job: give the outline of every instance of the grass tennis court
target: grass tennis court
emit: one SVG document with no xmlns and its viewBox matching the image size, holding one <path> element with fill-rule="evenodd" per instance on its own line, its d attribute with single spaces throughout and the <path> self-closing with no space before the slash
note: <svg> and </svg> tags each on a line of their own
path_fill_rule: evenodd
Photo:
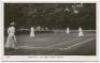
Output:
<svg viewBox="0 0 100 63">
<path fill-rule="evenodd" d="M 6 53 L 5 51 L 5 55 L 95 55 L 96 52 L 95 51 L 96 47 L 95 49 L 96 44 L 96 40 L 95 36 L 96 38 L 95 34 L 96 36 L 95 32 L 90 32 L 90 31 L 88 32 L 86 31 L 84 32 L 85 36 L 83 37 L 78 37 L 78 33 L 77 32 L 73 32 L 69 34 L 63 33 L 65 32 L 47 33 L 40 33 L 36 34 L 36 36 L 32 38 L 32 37 L 29 36 L 29 34 L 24 34 L 16 35 L 17 40 L 18 48 L 17 50 L 9 50 L 5 49 Z"/>
</svg>

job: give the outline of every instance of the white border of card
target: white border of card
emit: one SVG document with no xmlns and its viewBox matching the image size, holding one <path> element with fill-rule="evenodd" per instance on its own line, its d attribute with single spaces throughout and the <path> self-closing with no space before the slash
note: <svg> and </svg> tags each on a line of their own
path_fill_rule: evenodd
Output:
<svg viewBox="0 0 100 63">
<path fill-rule="evenodd" d="M 100 11 L 100 4 L 99 1 L 91 0 L 83 0 L 85 1 L 80 0 L 74 1 L 76 0 L 68 0 L 70 1 L 66 0 L 68 1 L 64 0 L 60 1 L 62 0 L 40 0 L 42 1 L 38 0 L 33 0 L 35 1 L 29 0 L 24 0 L 26 1 L 22 0 L 15 0 L 17 1 L 13 0 L 2 0 L 0 3 L 0 47 L 1 45 L 0 49 L 1 47 L 0 51 L 2 58 L 1 56 L 2 61 L 30 61 L 28 62 L 33 61 L 40 61 L 38 62 L 45 61 L 55 61 L 59 62 L 60 61 L 61 62 L 62 61 L 66 62 L 64 61 L 68 62 L 72 61 L 72 62 L 76 61 L 74 62 L 89 61 L 87 62 L 91 61 L 95 62 L 96 60 L 96 62 L 100 60 L 98 60 L 99 58 L 99 49 L 100 45 L 99 47 L 100 35 L 99 37 L 100 32 L 99 34 L 100 29 L 98 27 L 100 26 L 99 23 L 100 25 L 99 19 L 100 21 L 99 15 L 100 17 L 100 12 L 99 13 L 98 11 Z M 68 55 L 66 56 L 62 55 L 58 56 L 54 55 L 53 56 L 47 55 L 30 55 L 24 56 L 26 55 L 22 56 L 15 56 L 17 55 L 11 56 L 5 56 L 4 53 L 4 49 L 3 45 L 4 43 L 3 42 L 4 38 L 3 34 L 4 34 L 3 30 L 4 26 L 3 28 L 4 24 L 4 3 L 31 3 L 29 2 L 38 3 L 56 3 L 54 2 L 59 3 L 81 3 L 79 2 L 83 3 L 81 2 L 86 3 L 96 3 L 97 11 L 98 13 L 97 12 L 96 18 L 97 16 L 97 23 L 96 21 L 97 27 L 97 31 L 96 29 L 97 33 L 96 35 L 97 41 L 97 47 L 96 51 L 97 49 L 96 54 L 97 52 L 96 56 L 76 56 L 74 55 L 75 56 L 71 55 L 72 56 Z"/>
</svg>

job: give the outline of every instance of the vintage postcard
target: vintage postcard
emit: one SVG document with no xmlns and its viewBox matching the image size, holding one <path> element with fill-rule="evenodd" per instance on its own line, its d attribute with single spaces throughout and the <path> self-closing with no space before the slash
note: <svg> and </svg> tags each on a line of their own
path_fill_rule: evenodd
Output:
<svg viewBox="0 0 100 63">
<path fill-rule="evenodd" d="M 0 3 L 1 11 L 1 27 L 2 31 L 1 35 L 2 35 L 1 39 L 2 43 L 2 60 L 5 61 L 80 61 L 98 61 L 97 57 L 98 53 L 97 44 L 98 42 L 97 37 L 97 19 L 96 15 L 97 11 L 96 12 L 97 7 L 97 3 L 95 2 L 12 2 L 2 2 Z"/>
</svg>

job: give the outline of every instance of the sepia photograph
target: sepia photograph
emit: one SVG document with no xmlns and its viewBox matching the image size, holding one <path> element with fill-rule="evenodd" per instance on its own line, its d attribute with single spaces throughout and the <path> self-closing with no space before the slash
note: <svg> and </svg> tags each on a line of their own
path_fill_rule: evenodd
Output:
<svg viewBox="0 0 100 63">
<path fill-rule="evenodd" d="M 49 55 L 66 55 L 64 56 L 70 55 L 74 55 L 81 56 L 79 55 L 86 56 L 96 56 L 96 3 L 4 3 L 4 54 L 5 56 L 10 55 Z"/>
</svg>

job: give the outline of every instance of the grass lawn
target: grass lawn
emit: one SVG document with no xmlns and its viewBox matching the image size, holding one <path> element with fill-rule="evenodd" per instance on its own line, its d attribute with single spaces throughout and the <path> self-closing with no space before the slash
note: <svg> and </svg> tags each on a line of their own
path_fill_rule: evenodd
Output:
<svg viewBox="0 0 100 63">
<path fill-rule="evenodd" d="M 16 35 L 17 40 L 18 48 L 17 50 L 7 49 L 5 49 L 5 55 L 95 55 L 96 52 L 95 51 L 96 47 L 95 49 L 96 45 L 95 46 L 96 42 L 95 33 L 91 33 L 90 31 L 90 33 L 86 32 L 84 32 L 85 36 L 83 37 L 78 37 L 78 33 L 72 33 L 68 34 L 64 33 L 42 33 L 36 34 L 36 36 L 35 37 L 31 37 L 27 34 L 20 35 Z"/>
</svg>

